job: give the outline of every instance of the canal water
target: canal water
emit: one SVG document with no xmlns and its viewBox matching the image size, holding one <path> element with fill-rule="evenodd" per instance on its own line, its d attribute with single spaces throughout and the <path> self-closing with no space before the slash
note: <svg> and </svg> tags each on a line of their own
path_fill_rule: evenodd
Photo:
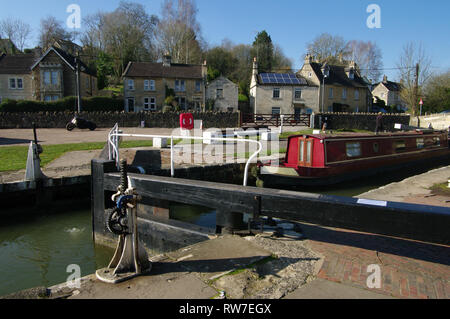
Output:
<svg viewBox="0 0 450 319">
<path fill-rule="evenodd" d="M 92 239 L 91 213 L 89 208 L 55 214 L 41 216 L 29 221 L 23 221 L 12 224 L 0 225 L 0 296 L 32 287 L 42 286 L 46 287 L 65 282 L 72 272 L 67 272 L 67 267 L 74 264 L 79 265 L 82 276 L 94 273 L 98 269 L 106 266 L 113 255 L 113 249 L 95 246 Z M 325 188 L 311 189 L 291 189 L 293 190 L 343 196 L 355 196 L 368 191 L 422 172 L 420 169 L 413 174 L 407 172 L 393 173 Z M 171 208 L 172 218 L 210 228 L 215 228 L 215 211 L 207 208 L 173 204 Z"/>
</svg>

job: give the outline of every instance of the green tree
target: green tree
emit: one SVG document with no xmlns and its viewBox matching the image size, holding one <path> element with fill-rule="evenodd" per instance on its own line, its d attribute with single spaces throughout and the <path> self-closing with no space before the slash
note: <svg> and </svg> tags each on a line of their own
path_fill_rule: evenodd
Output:
<svg viewBox="0 0 450 319">
<path fill-rule="evenodd" d="M 271 72 L 273 65 L 274 47 L 270 35 L 264 30 L 257 34 L 253 43 L 252 48 L 252 54 L 257 58 L 259 71 L 260 73 L 265 72 Z"/>
<path fill-rule="evenodd" d="M 111 56 L 104 52 L 100 52 L 97 59 L 97 69 L 98 85 L 98 89 L 100 90 L 108 86 L 109 82 L 107 77 L 113 75 L 113 60 Z"/>
<path fill-rule="evenodd" d="M 432 76 L 427 84 L 424 89 L 424 93 L 425 97 L 424 102 L 424 112 L 433 113 L 437 113 L 441 112 L 445 110 L 450 110 L 450 70 L 446 71 L 446 72 Z"/>
<path fill-rule="evenodd" d="M 236 68 L 238 62 L 231 52 L 221 47 L 215 47 L 208 51 L 206 55 L 207 62 L 208 66 L 208 81 L 212 81 L 219 76 L 222 75 L 226 77 L 230 77 L 232 73 Z"/>
</svg>

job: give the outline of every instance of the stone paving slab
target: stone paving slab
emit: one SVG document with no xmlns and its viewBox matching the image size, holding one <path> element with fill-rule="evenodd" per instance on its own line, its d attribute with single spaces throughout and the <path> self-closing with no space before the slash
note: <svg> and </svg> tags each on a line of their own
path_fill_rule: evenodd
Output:
<svg viewBox="0 0 450 319">
<path fill-rule="evenodd" d="M 165 254 L 174 261 L 182 262 L 183 268 L 189 271 L 198 273 L 201 278 L 206 281 L 215 279 L 219 277 L 235 270 L 246 266 L 265 258 L 270 257 L 272 253 L 257 246 L 242 238 L 235 236 L 224 236 L 212 240 L 206 241 L 171 253 Z"/>
<path fill-rule="evenodd" d="M 56 298 L 60 297 L 74 299 L 211 299 L 218 295 L 218 291 L 208 284 L 212 277 L 224 275 L 238 268 L 242 268 L 271 255 L 271 253 L 259 247 L 240 237 L 231 235 L 217 238 L 156 257 L 152 265 L 152 269 L 149 274 L 140 276 L 118 284 L 109 284 L 99 281 L 94 274 L 86 277 L 82 280 L 80 289 L 69 289 L 63 284 L 51 288 L 50 298 Z"/>
<path fill-rule="evenodd" d="M 206 284 L 193 274 L 184 271 L 179 267 L 173 267 L 170 262 L 157 262 L 153 264 L 153 269 L 149 275 L 142 276 L 117 284 L 109 284 L 101 282 L 95 278 L 95 275 L 91 275 L 87 281 L 83 283 L 81 289 L 71 295 L 68 299 L 209 299 L 217 295 L 217 291 Z"/>
<path fill-rule="evenodd" d="M 306 285 L 301 287 L 285 297 L 283 299 L 394 299 L 393 297 L 384 295 L 370 291 L 341 284 L 319 278 Z"/>
</svg>

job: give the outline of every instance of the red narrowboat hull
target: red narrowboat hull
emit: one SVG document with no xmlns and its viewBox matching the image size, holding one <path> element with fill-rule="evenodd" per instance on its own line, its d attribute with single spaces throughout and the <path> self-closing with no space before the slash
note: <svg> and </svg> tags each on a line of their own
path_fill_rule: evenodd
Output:
<svg viewBox="0 0 450 319">
<path fill-rule="evenodd" d="M 314 186 L 329 185 L 360 178 L 402 169 L 418 165 L 430 167 L 437 165 L 450 165 L 450 150 L 447 139 L 443 139 L 443 135 L 436 134 L 432 135 L 414 134 L 403 135 L 399 134 L 392 134 L 378 137 L 372 135 L 362 136 L 333 137 L 329 139 L 325 136 L 308 136 L 289 138 L 288 149 L 285 162 L 279 165 L 267 165 L 260 168 L 259 178 L 264 182 L 264 186 Z M 295 163 L 297 154 L 302 154 L 306 151 L 300 143 L 311 140 L 309 162 L 305 163 L 306 156 L 298 155 L 300 163 Z M 350 157 L 349 145 L 360 144 L 354 157 Z M 392 150 L 388 148 L 403 142 L 405 150 Z M 377 144 L 377 148 L 387 148 L 386 153 L 377 149 L 376 155 L 371 154 L 375 148 L 373 144 Z M 429 145 L 430 141 L 435 141 L 437 145 Z M 425 146 L 415 147 L 424 141 Z M 347 144 L 347 151 L 344 149 Z"/>
</svg>

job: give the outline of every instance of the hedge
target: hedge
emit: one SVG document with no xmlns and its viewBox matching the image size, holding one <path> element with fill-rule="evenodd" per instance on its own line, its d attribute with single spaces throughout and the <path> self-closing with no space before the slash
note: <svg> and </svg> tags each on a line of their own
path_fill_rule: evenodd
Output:
<svg viewBox="0 0 450 319">
<path fill-rule="evenodd" d="M 16 113 L 25 112 L 52 112 L 77 111 L 77 97 L 67 97 L 53 102 L 49 102 L 25 100 L 19 100 L 19 101 L 7 99 L 2 103 L 0 105 L 0 112 Z M 97 112 L 101 111 L 106 112 L 119 112 L 124 110 L 124 99 L 119 99 L 107 97 L 91 97 L 91 98 L 82 98 L 82 111 L 91 112 Z"/>
</svg>

